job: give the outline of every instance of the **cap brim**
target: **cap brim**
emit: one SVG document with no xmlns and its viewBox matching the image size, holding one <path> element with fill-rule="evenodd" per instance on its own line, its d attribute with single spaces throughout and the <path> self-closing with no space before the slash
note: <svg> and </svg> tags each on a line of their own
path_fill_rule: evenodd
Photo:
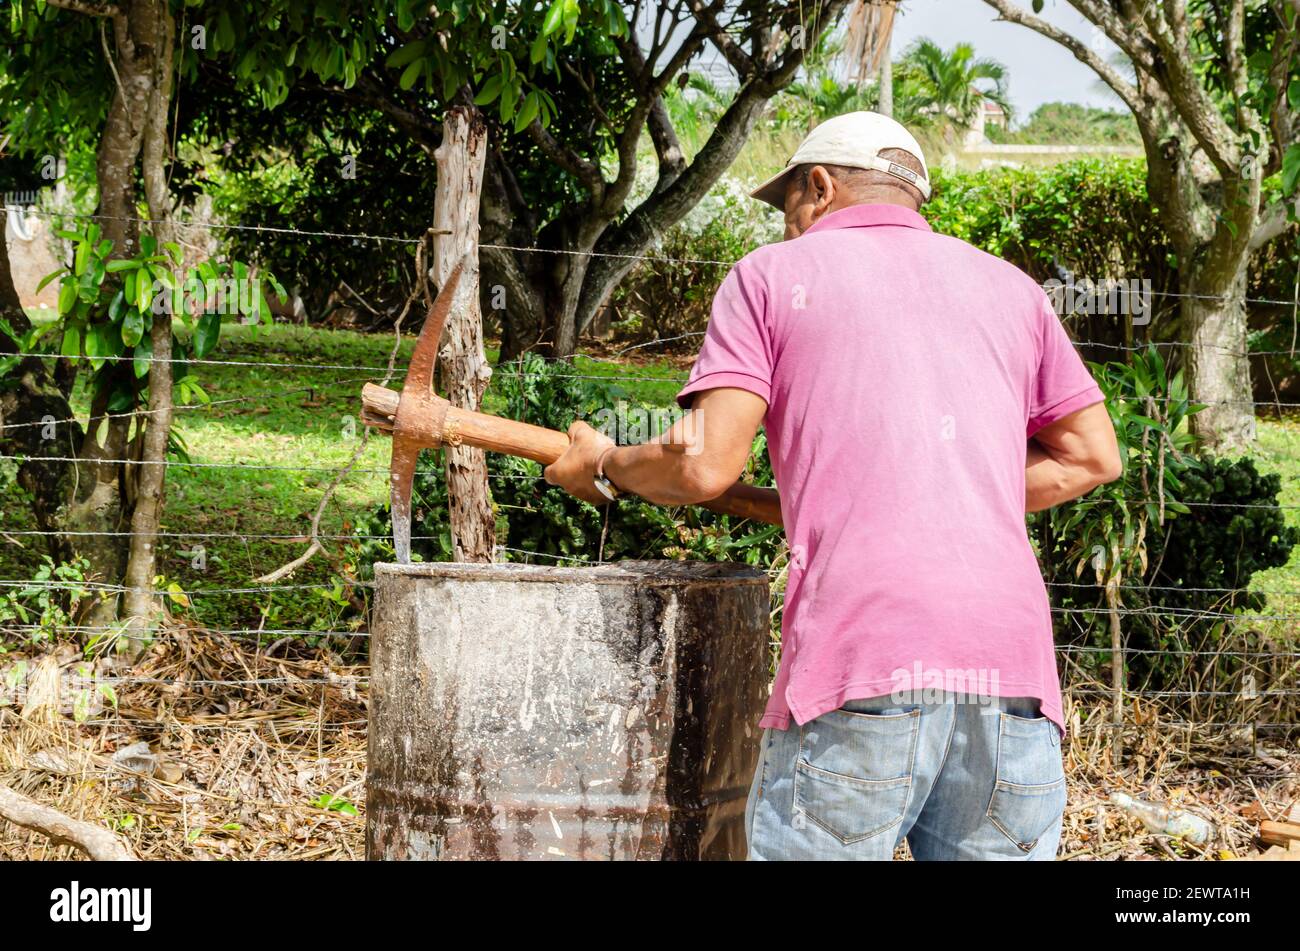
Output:
<svg viewBox="0 0 1300 951">
<path fill-rule="evenodd" d="M 750 193 L 750 197 L 754 198 L 770 205 L 780 211 L 784 211 L 785 203 L 786 179 L 794 170 L 794 166 L 788 166 L 780 171 L 763 183 Z"/>
</svg>

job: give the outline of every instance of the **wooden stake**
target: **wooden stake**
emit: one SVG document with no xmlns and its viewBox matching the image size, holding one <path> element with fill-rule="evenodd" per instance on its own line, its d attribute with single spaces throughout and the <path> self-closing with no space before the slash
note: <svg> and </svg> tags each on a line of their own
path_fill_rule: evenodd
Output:
<svg viewBox="0 0 1300 951">
<path fill-rule="evenodd" d="M 477 108 L 459 105 L 449 110 L 443 122 L 443 138 L 435 153 L 437 180 L 433 219 L 434 232 L 432 278 L 440 288 L 458 262 L 467 256 L 470 263 L 460 281 L 469 283 L 468 292 L 456 295 L 460 304 L 449 315 L 437 364 L 442 387 L 452 406 L 477 412 L 492 371 L 484 355 L 478 287 L 479 204 L 486 154 L 486 125 Z M 480 449 L 462 445 L 443 448 L 449 499 L 449 519 L 456 561 L 491 563 L 495 547 L 495 520 L 492 508 L 485 453 Z"/>
</svg>

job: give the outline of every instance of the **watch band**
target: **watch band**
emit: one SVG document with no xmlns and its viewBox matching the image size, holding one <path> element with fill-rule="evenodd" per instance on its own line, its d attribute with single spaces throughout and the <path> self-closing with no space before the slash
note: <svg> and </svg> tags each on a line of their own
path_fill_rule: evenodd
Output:
<svg viewBox="0 0 1300 951">
<path fill-rule="evenodd" d="M 621 492 L 604 473 L 604 463 L 609 454 L 619 447 L 612 446 L 605 450 L 597 460 L 595 476 L 593 481 L 596 488 L 607 500 L 613 501 L 618 498 Z"/>
</svg>

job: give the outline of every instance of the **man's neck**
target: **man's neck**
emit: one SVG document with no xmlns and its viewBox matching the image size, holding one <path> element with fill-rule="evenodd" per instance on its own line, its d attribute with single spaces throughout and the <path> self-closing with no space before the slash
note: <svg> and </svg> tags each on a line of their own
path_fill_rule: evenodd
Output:
<svg viewBox="0 0 1300 951">
<path fill-rule="evenodd" d="M 831 213 L 845 208 L 868 204 L 884 204 L 902 207 L 915 212 L 919 212 L 919 207 L 915 202 L 897 195 L 897 192 L 889 191 L 884 191 L 877 193 L 868 191 L 857 195 L 841 204 L 837 200 L 827 212 Z"/>
</svg>

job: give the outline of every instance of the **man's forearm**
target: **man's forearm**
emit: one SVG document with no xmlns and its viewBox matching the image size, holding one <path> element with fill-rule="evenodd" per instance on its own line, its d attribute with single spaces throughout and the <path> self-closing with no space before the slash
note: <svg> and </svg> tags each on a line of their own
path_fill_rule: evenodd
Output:
<svg viewBox="0 0 1300 951">
<path fill-rule="evenodd" d="M 716 487 L 694 462 L 698 457 L 686 454 L 682 447 L 652 442 L 638 445 L 621 446 L 605 456 L 604 473 L 621 491 L 633 493 L 656 504 L 673 505 L 695 504 L 715 498 L 729 486 Z"/>
<path fill-rule="evenodd" d="M 1026 513 L 1044 510 L 1082 496 L 1106 480 L 1086 466 L 1060 461 L 1031 439 L 1028 446 L 1026 461 Z"/>
</svg>

